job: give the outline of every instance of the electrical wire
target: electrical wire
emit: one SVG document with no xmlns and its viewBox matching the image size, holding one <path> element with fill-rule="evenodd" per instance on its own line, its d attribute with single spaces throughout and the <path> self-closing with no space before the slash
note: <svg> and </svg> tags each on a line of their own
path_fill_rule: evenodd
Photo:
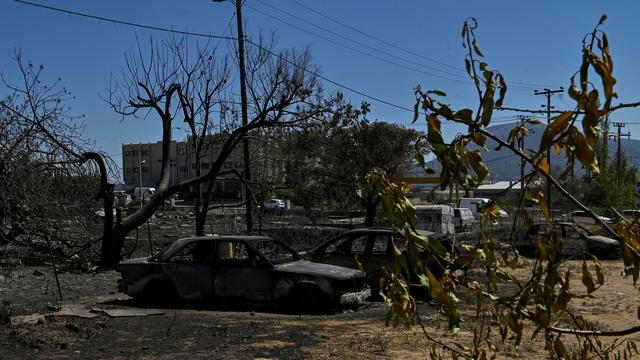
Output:
<svg viewBox="0 0 640 360">
<path fill-rule="evenodd" d="M 31 2 L 23 0 L 14 0 L 15 2 L 35 7 L 91 19 L 118 24 L 164 32 L 181 34 L 191 36 L 209 38 L 231 40 L 237 40 L 237 38 L 232 37 L 218 36 L 209 34 L 183 31 L 148 25 L 88 14 L 54 7 Z M 385 105 L 412 113 L 414 113 L 413 109 L 405 106 L 399 105 L 375 96 L 370 95 L 358 90 L 321 75 L 316 72 L 303 67 L 288 59 L 248 39 L 244 40 L 250 44 L 257 47 L 266 52 L 270 55 L 293 66 L 298 68 L 309 74 L 317 77 L 340 88 Z"/>
<path fill-rule="evenodd" d="M 408 63 L 426 68 L 435 71 L 441 72 L 445 74 L 466 79 L 468 79 L 468 75 L 463 70 L 458 73 L 455 73 L 443 70 L 433 67 L 409 60 L 386 51 L 366 44 L 360 41 L 356 40 L 311 22 L 287 11 L 274 6 L 261 0 L 254 0 L 264 5 L 285 14 L 309 25 L 333 35 L 361 46 L 381 53 L 388 56 Z M 251 6 L 247 5 L 245 6 L 249 7 Z"/>
<path fill-rule="evenodd" d="M 48 10 L 91 19 L 123 25 L 163 32 L 173 33 L 191 36 L 217 39 L 232 40 L 238 40 L 235 37 L 221 36 L 196 32 L 184 31 L 137 23 L 78 12 L 31 2 L 23 0 L 13 0 L 18 3 Z M 399 105 L 375 96 L 373 96 L 331 79 L 316 72 L 308 69 L 248 39 L 244 40 L 250 44 L 261 49 L 270 55 L 293 66 L 298 68 L 309 74 L 319 78 L 338 87 L 373 101 L 398 109 L 402 110 L 414 114 L 414 109 L 405 106 Z M 442 125 L 457 125 L 454 123 L 446 122 Z"/>
<path fill-rule="evenodd" d="M 260 10 L 248 5 L 244 6 L 256 12 L 281 22 L 298 30 L 326 41 L 338 46 L 375 59 L 395 66 L 426 75 L 471 86 L 473 86 L 472 82 L 452 78 L 413 68 L 378 56 L 355 48 L 331 39 L 303 28 Z"/>
<path fill-rule="evenodd" d="M 466 73 L 459 68 L 435 59 L 427 57 L 423 55 L 399 46 L 367 33 L 320 12 L 295 0 L 288 0 L 291 2 L 307 10 L 333 22 L 350 30 L 388 46 L 406 53 L 436 64 L 456 70 L 463 73 Z M 543 87 L 549 87 L 551 86 L 517 81 L 509 81 L 510 84 L 520 85 L 531 89 Z M 550 87 L 556 87 L 555 85 Z M 257 0 L 261 2 L 263 1 Z"/>
<path fill-rule="evenodd" d="M 380 49 L 370 46 L 358 41 L 349 38 L 330 30 L 309 22 L 295 15 L 265 3 L 260 0 L 257 1 L 283 13 L 329 33 L 357 44 L 364 47 L 381 53 L 385 55 L 408 63 L 444 73 L 459 78 L 454 78 L 418 69 L 383 58 L 334 40 L 284 20 L 281 18 L 258 9 L 249 5 L 243 5 L 251 10 L 285 24 L 293 28 L 331 43 L 338 46 L 377 60 L 411 71 L 438 78 L 471 86 L 474 84 L 469 81 L 468 75 L 460 75 L 445 71 L 408 60 Z M 509 88 L 514 91 L 529 91 L 535 88 L 530 86 L 514 85 L 510 82 Z"/>
</svg>

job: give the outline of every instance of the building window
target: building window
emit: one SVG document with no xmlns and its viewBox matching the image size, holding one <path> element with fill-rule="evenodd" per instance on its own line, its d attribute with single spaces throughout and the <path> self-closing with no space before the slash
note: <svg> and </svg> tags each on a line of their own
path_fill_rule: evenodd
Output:
<svg viewBox="0 0 640 360">
<path fill-rule="evenodd" d="M 142 156 L 148 156 L 149 154 L 149 150 L 145 149 L 144 148 L 141 152 Z"/>
<path fill-rule="evenodd" d="M 180 166 L 179 169 L 179 171 L 184 172 L 186 171 L 186 167 L 184 166 Z"/>
<path fill-rule="evenodd" d="M 201 166 L 202 169 L 208 169 L 210 166 L 210 164 L 208 163 L 202 163 Z"/>
<path fill-rule="evenodd" d="M 147 173 L 149 172 L 149 168 L 147 167 L 142 167 L 142 171 L 143 173 Z"/>
<path fill-rule="evenodd" d="M 131 151 L 126 151 L 125 154 L 125 156 L 130 156 L 131 155 Z"/>
</svg>

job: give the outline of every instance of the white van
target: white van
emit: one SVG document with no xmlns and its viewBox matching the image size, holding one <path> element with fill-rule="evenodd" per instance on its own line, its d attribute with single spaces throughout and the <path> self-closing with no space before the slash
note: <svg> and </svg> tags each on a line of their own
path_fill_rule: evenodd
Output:
<svg viewBox="0 0 640 360">
<path fill-rule="evenodd" d="M 476 219 L 480 219 L 480 214 L 478 210 L 478 206 L 489 203 L 491 201 L 487 198 L 461 198 L 459 201 L 458 208 L 466 208 L 470 210 L 473 214 Z M 508 217 L 507 212 L 502 209 L 498 207 L 500 217 Z"/>
<path fill-rule="evenodd" d="M 453 235 L 455 234 L 454 218 L 454 212 L 452 207 L 448 205 L 416 205 L 415 207 L 418 220 L 417 229 L 435 232 L 437 233 Z"/>
<path fill-rule="evenodd" d="M 139 199 L 142 195 L 142 198 L 146 200 L 150 199 L 154 194 L 155 196 L 156 189 L 153 187 L 145 187 L 139 188 L 141 187 L 137 187 L 134 189 L 133 196 L 134 198 Z"/>
</svg>

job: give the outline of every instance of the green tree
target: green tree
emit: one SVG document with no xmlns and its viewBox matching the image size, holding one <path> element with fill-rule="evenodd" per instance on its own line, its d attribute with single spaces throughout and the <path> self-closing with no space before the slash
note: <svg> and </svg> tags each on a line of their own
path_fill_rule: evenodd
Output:
<svg viewBox="0 0 640 360">
<path fill-rule="evenodd" d="M 358 110 L 355 117 L 346 120 L 321 122 L 295 137 L 292 157 L 296 162 L 289 167 L 292 185 L 302 197 L 312 201 L 331 201 L 334 208 L 353 209 L 353 204 L 357 204 L 365 210 L 365 226 L 375 225 L 375 217 L 380 198 L 366 187 L 366 176 L 374 168 L 384 169 L 391 176 L 396 176 L 406 172 L 411 164 L 415 149 L 414 144 L 419 136 L 418 132 L 398 125 L 382 122 L 371 122 L 364 117 L 368 109 L 368 104 L 363 104 L 362 108 Z"/>
<path fill-rule="evenodd" d="M 628 164 L 628 160 L 623 151 L 621 158 L 621 178 L 620 185 L 617 184 L 617 161 L 613 160 L 604 166 L 601 170 L 599 174 L 588 183 L 584 185 L 584 194 L 583 196 L 585 203 L 593 207 L 607 208 L 612 207 L 619 209 L 635 208 L 636 196 L 636 190 L 637 168 Z"/>
</svg>

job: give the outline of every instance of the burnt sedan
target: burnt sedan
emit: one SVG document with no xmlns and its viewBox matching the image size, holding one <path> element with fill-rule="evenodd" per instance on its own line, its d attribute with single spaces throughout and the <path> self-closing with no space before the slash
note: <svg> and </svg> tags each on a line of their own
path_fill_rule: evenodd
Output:
<svg viewBox="0 0 640 360">
<path fill-rule="evenodd" d="M 120 262 L 117 269 L 123 276 L 118 285 L 121 291 L 135 298 L 150 301 L 201 300 L 250 302 L 287 305 L 297 310 L 314 311 L 336 306 L 357 303 L 369 295 L 364 274 L 358 270 L 306 261 L 299 254 L 279 241 L 264 236 L 215 236 L 211 237 L 191 237 L 178 240 L 152 257 L 126 260 Z"/>
<path fill-rule="evenodd" d="M 363 266 L 373 295 L 377 295 L 379 291 L 379 282 L 383 275 L 383 266 L 393 270 L 394 264 L 394 259 L 392 241 L 405 255 L 407 250 L 407 241 L 402 235 L 392 228 L 372 227 L 349 230 L 330 239 L 313 249 L 302 254 L 312 261 L 354 268 L 359 268 L 359 262 Z M 450 251 L 458 252 L 449 235 L 419 230 L 419 234 L 431 237 L 437 240 Z M 436 277 L 441 277 L 446 269 L 429 257 L 423 250 L 421 256 L 423 262 Z M 409 280 L 414 296 L 423 296 L 424 289 L 417 285 L 418 281 L 414 274 L 411 275 L 415 278 Z"/>
<path fill-rule="evenodd" d="M 562 246 L 561 251 L 564 256 L 581 256 L 589 254 L 601 259 L 612 259 L 620 257 L 620 245 L 618 241 L 604 236 L 594 235 L 588 230 L 578 224 L 569 222 L 555 222 L 552 229 L 562 240 Z M 520 232 L 517 237 L 514 246 L 522 255 L 529 257 L 535 257 L 537 253 L 538 239 L 546 237 L 547 228 L 546 224 L 535 224 L 530 227 Z"/>
</svg>

